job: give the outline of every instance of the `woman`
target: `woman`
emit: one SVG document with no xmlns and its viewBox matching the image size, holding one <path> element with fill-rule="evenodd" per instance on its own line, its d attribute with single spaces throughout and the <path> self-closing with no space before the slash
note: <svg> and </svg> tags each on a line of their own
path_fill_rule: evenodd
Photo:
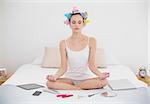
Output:
<svg viewBox="0 0 150 104">
<path fill-rule="evenodd" d="M 48 75 L 47 78 L 47 87 L 51 89 L 66 90 L 73 90 L 88 89 L 101 88 L 107 85 L 107 81 L 106 78 L 109 77 L 109 73 L 101 73 L 97 68 L 95 64 L 96 46 L 96 39 L 92 37 L 89 37 L 81 33 L 82 29 L 88 21 L 87 18 L 87 13 L 82 13 L 76 8 L 74 8 L 71 13 L 64 15 L 67 17 L 67 21 L 64 23 L 69 24 L 69 25 L 72 31 L 72 35 L 67 39 L 61 41 L 60 44 L 61 63 L 61 67 L 60 68 L 56 73 L 55 75 Z M 88 72 L 90 70 L 98 77 L 95 77 L 91 76 Z M 63 76 L 64 75 L 63 79 L 59 77 Z"/>
</svg>

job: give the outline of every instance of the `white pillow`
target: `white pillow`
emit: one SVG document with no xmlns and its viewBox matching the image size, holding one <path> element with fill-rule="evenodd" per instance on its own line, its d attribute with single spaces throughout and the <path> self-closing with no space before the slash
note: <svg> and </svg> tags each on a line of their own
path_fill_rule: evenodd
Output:
<svg viewBox="0 0 150 104">
<path fill-rule="evenodd" d="M 60 67 L 60 53 L 58 48 L 51 48 L 45 47 L 45 51 L 42 63 L 42 67 L 46 68 L 51 67 L 55 67 L 56 68 Z"/>
<path fill-rule="evenodd" d="M 120 64 L 117 60 L 117 59 L 112 56 L 107 52 L 106 52 L 104 48 L 97 48 L 96 55 L 96 63 L 99 68 L 102 68 L 113 65 L 120 65 Z"/>
<path fill-rule="evenodd" d="M 106 52 L 106 64 L 107 66 L 114 65 L 120 65 L 119 61 L 114 57 L 110 55 L 109 56 Z"/>
<path fill-rule="evenodd" d="M 53 48 L 45 47 L 45 52 L 43 57 L 39 57 L 35 59 L 32 63 L 33 64 L 38 65 L 42 65 L 42 67 L 54 67 L 58 68 L 60 65 L 60 56 L 59 49 L 57 48 Z M 104 48 L 97 48 L 96 57 L 96 63 L 99 68 L 104 67 L 106 67 L 112 65 L 119 65 L 120 63 L 113 57 L 109 55 L 105 52 Z"/>
<path fill-rule="evenodd" d="M 32 63 L 34 65 L 41 65 L 42 63 L 42 57 L 38 57 L 34 59 Z"/>
<path fill-rule="evenodd" d="M 116 58 L 110 50 L 106 49 L 105 50 L 106 65 L 108 66 L 111 65 L 120 65 L 120 61 L 119 63 L 118 59 L 116 59 Z"/>
<path fill-rule="evenodd" d="M 102 67 L 106 67 L 107 66 L 106 63 L 106 57 L 105 52 L 103 48 L 97 48 L 96 53 L 96 63 L 97 67 L 100 67 L 98 68 Z"/>
</svg>

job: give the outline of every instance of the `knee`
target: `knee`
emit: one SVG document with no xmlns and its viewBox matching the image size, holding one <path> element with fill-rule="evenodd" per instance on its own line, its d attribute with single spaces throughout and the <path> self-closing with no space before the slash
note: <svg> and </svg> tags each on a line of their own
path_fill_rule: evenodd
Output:
<svg viewBox="0 0 150 104">
<path fill-rule="evenodd" d="M 106 86 L 107 84 L 108 86 L 108 82 L 107 79 L 103 79 L 105 80 L 99 80 L 99 83 L 97 85 L 98 88 L 101 88 Z"/>
<path fill-rule="evenodd" d="M 108 83 L 107 79 L 104 79 L 103 81 L 102 79 L 103 87 L 107 85 L 108 85 Z"/>
<path fill-rule="evenodd" d="M 46 85 L 48 88 L 53 88 L 54 82 L 48 81 L 47 80 Z"/>
</svg>

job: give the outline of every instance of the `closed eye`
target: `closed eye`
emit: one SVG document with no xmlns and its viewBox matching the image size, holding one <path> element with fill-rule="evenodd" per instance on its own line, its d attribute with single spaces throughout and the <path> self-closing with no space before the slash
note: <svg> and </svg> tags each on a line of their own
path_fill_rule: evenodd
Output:
<svg viewBox="0 0 150 104">
<path fill-rule="evenodd" d="M 78 24 L 81 24 L 81 21 L 78 21 Z"/>
<path fill-rule="evenodd" d="M 77 21 L 72 21 L 72 24 L 75 24 L 76 22 Z"/>
</svg>

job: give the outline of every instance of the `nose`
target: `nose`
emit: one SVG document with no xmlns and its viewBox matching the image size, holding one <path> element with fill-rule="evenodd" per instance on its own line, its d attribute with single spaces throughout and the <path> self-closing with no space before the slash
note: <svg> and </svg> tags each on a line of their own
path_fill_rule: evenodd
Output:
<svg viewBox="0 0 150 104">
<path fill-rule="evenodd" d="M 80 26 L 80 24 L 76 23 L 75 26 L 77 28 L 81 27 Z"/>
<path fill-rule="evenodd" d="M 78 25 L 76 22 L 75 24 L 76 28 Z"/>
</svg>

